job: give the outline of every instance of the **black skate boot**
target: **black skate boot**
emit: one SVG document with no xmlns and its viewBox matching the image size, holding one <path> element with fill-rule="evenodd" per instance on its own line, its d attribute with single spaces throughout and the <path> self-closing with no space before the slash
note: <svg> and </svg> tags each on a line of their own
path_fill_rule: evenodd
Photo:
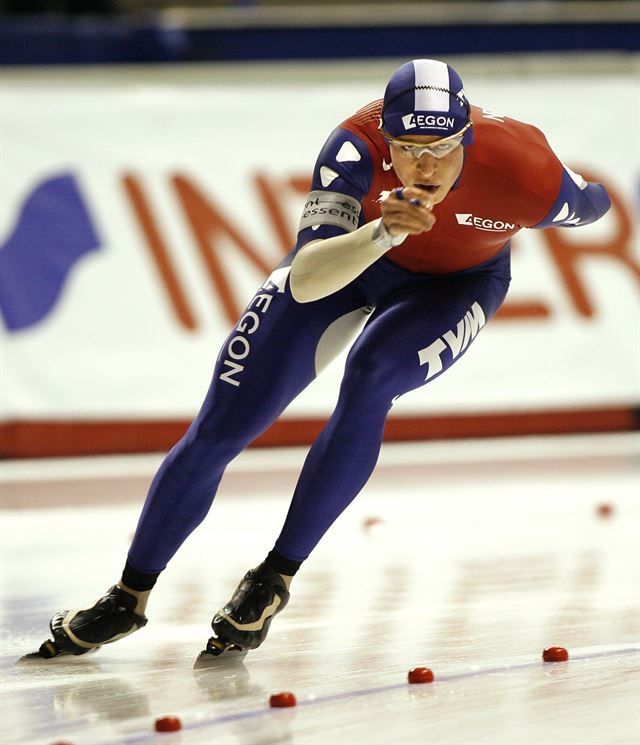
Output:
<svg viewBox="0 0 640 745">
<path fill-rule="evenodd" d="M 214 617 L 211 624 L 215 635 L 209 639 L 206 650 L 202 652 L 195 664 L 202 663 L 206 657 L 216 657 L 224 653 L 228 657 L 230 652 L 239 653 L 235 657 L 244 657 L 247 651 L 257 648 L 265 640 L 272 619 L 287 605 L 290 595 L 285 583 L 280 574 L 273 569 L 261 564 L 258 568 L 249 570 L 239 585 L 231 599 Z"/>
<path fill-rule="evenodd" d="M 115 584 L 108 592 L 91 607 L 60 612 L 51 619 L 50 626 L 54 638 L 44 642 L 36 654 L 47 659 L 63 654 L 82 655 L 99 648 L 101 645 L 117 641 L 147 624 L 147 618 L 134 612 L 138 599 Z"/>
</svg>

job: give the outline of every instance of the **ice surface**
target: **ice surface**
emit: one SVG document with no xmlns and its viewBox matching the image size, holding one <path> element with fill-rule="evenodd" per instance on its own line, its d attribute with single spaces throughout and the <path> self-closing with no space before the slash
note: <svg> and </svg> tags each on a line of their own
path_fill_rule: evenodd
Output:
<svg viewBox="0 0 640 745">
<path fill-rule="evenodd" d="M 632 435 L 388 446 L 371 483 L 337 522 L 293 582 L 291 603 L 273 624 L 268 640 L 241 664 L 194 671 L 192 663 L 208 637 L 211 615 L 228 597 L 246 569 L 262 560 L 278 533 L 303 452 L 257 451 L 232 465 L 210 515 L 174 559 L 150 597 L 147 628 L 88 657 L 16 666 L 17 657 L 36 648 L 47 635 L 50 615 L 63 608 L 89 604 L 118 579 L 143 497 L 141 492 L 158 460 L 112 459 L 4 465 L 2 528 L 3 617 L 1 742 L 6 745 L 163 743 L 169 745 L 357 744 L 522 745 L 633 745 L 640 740 L 639 494 L 638 438 Z M 299 703 L 295 709 L 273 710 L 267 706 L 271 692 L 294 691 Z M 407 671 L 418 664 L 432 668 L 437 678 L 433 684 L 408 685 Z M 152 723 L 162 715 L 180 716 L 184 728 L 178 733 L 155 733 Z M 554 645 L 568 647 L 571 657 L 568 663 L 542 663 L 542 649 Z M 610 518 L 599 516 L 597 506 L 606 502 L 614 506 Z"/>
</svg>

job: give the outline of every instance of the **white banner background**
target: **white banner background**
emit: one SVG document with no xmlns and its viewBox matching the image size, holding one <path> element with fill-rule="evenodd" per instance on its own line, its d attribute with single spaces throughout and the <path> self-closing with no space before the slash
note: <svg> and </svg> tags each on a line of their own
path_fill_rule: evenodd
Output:
<svg viewBox="0 0 640 745">
<path fill-rule="evenodd" d="M 3 335 L 3 419 L 191 418 L 205 394 L 218 348 L 233 324 L 209 276 L 171 179 L 180 174 L 220 211 L 271 267 L 284 252 L 253 180 L 258 172 L 268 178 L 293 235 L 304 197 L 290 186 L 289 179 L 309 176 L 318 151 L 332 128 L 363 104 L 380 96 L 386 79 L 377 81 L 237 83 L 198 82 L 153 79 L 133 70 L 124 84 L 121 72 L 86 81 L 63 76 L 54 84 L 23 78 L 3 86 L 0 242 L 12 231 L 21 204 L 38 183 L 57 174 L 74 174 L 103 245 L 80 261 L 52 313 L 31 328 Z M 639 400 L 639 284 L 629 267 L 609 255 L 581 258 L 578 273 L 595 312 L 589 317 L 578 312 L 540 231 L 523 231 L 516 239 L 510 302 L 541 302 L 549 308 L 548 316 L 494 321 L 483 332 L 466 357 L 446 375 L 398 402 L 393 412 L 404 414 L 527 410 L 634 403 Z M 459 66 L 472 102 L 542 127 L 562 160 L 576 170 L 595 173 L 622 198 L 625 214 L 634 220 L 629 249 L 639 261 L 637 212 L 639 95 L 636 79 L 617 75 L 549 77 L 475 76 Z M 197 325 L 191 330 L 181 324 L 155 265 L 122 179 L 127 173 L 143 191 Z M 215 238 L 239 308 L 250 298 L 265 276 L 227 240 Z M 342 365 L 338 360 L 287 411 L 298 416 L 327 415 L 335 398 Z M 620 217 L 613 211 L 597 225 L 562 233 L 571 241 L 583 245 L 610 239 L 620 228 Z"/>
</svg>

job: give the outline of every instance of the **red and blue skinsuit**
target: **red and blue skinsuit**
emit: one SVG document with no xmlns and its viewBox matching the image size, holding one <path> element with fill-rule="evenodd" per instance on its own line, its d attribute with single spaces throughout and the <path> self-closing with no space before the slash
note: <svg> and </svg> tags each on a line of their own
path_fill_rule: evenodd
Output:
<svg viewBox="0 0 640 745">
<path fill-rule="evenodd" d="M 288 268 L 295 252 L 307 242 L 348 232 L 380 216 L 379 194 L 402 185 L 390 165 L 390 152 L 378 130 L 381 100 L 366 106 L 340 125 L 327 140 L 315 166 L 311 191 L 295 248 L 258 291 L 221 350 L 203 406 L 183 439 L 172 449 L 154 478 L 129 555 L 129 564 L 142 573 L 160 573 L 188 535 L 208 513 L 226 465 L 274 421 L 298 393 L 310 383 L 333 350 L 341 329 L 354 320 L 364 327 L 350 349 L 336 407 L 305 461 L 276 549 L 283 557 L 302 562 L 334 521 L 367 482 L 378 457 L 385 420 L 394 399 L 436 378 L 460 358 L 503 302 L 509 283 L 509 240 L 522 228 L 571 227 L 592 223 L 605 213 L 610 203 L 602 185 L 586 183 L 558 160 L 540 131 L 532 126 L 473 107 L 474 143 L 465 146 L 464 169 L 450 193 L 433 209 L 437 219 L 431 231 L 407 238 L 340 291 L 314 302 L 299 304 L 289 291 Z M 344 203 L 344 210 L 313 210 L 325 197 L 331 205 Z"/>
</svg>

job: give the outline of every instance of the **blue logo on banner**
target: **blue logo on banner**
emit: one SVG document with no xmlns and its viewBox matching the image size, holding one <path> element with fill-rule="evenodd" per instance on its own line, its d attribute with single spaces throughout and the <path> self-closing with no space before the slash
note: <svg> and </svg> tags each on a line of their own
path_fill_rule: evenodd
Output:
<svg viewBox="0 0 640 745">
<path fill-rule="evenodd" d="M 11 331 L 17 331 L 31 327 L 45 318 L 53 309 L 72 270 L 82 256 L 99 248 L 100 243 L 84 200 L 73 174 L 66 174 L 45 180 L 28 196 L 22 208 L 14 231 L 0 247 L 0 310 L 7 328 Z"/>
</svg>

